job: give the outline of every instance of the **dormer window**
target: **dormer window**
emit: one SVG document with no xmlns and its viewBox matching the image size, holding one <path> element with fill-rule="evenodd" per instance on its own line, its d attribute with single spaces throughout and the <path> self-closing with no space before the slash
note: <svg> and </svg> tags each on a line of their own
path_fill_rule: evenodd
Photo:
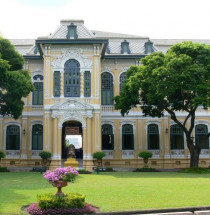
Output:
<svg viewBox="0 0 210 215">
<path fill-rule="evenodd" d="M 128 43 L 125 39 L 124 42 L 121 43 L 121 54 L 130 54 L 129 43 L 129 41 Z"/>
<path fill-rule="evenodd" d="M 36 45 L 34 49 L 34 54 L 38 54 L 38 47 Z"/>
<path fill-rule="evenodd" d="M 154 52 L 153 44 L 149 39 L 148 42 L 145 43 L 145 54 L 152 54 L 150 53 Z"/>
<path fill-rule="evenodd" d="M 77 26 L 72 23 L 70 23 L 72 24 L 68 26 L 68 30 L 67 39 L 77 39 L 78 38 L 77 31 Z"/>
<path fill-rule="evenodd" d="M 110 54 L 109 42 L 106 46 L 106 50 L 107 54 Z"/>
</svg>

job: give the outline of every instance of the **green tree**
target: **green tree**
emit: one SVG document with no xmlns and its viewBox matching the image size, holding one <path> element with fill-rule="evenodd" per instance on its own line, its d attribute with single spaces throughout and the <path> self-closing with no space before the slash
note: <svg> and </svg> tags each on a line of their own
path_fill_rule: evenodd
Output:
<svg viewBox="0 0 210 215">
<path fill-rule="evenodd" d="M 29 94 L 34 88 L 28 71 L 22 70 L 24 62 L 24 58 L 16 51 L 14 47 L 9 40 L 0 37 L 0 115 L 10 115 L 16 119 L 21 115 L 23 109 L 24 103 L 21 99 Z"/>
<path fill-rule="evenodd" d="M 192 133 L 195 125 L 195 114 L 196 110 L 200 105 L 203 109 L 207 109 L 210 105 L 210 47 L 204 44 L 201 44 L 189 42 L 184 42 L 173 45 L 166 54 L 160 52 L 156 52 L 142 59 L 142 65 L 139 67 L 133 66 L 126 72 L 127 79 L 119 96 L 115 96 L 115 108 L 120 109 L 122 115 L 127 114 L 132 107 L 140 106 L 145 116 L 158 117 L 164 116 L 164 112 L 168 113 L 173 121 L 182 128 L 186 137 L 187 145 L 191 155 L 190 162 L 190 167 L 198 167 L 199 161 L 200 147 L 195 145 L 192 137 Z M 184 120 L 177 117 L 177 111 L 183 111 L 185 115 Z M 188 121 L 191 126 L 186 126 Z"/>
</svg>

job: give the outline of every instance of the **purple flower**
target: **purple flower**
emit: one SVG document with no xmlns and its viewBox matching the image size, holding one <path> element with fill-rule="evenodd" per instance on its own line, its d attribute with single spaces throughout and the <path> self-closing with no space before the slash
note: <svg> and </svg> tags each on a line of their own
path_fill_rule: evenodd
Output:
<svg viewBox="0 0 210 215">
<path fill-rule="evenodd" d="M 49 181 L 51 183 L 58 181 L 63 180 L 67 181 L 72 182 L 74 181 L 76 176 L 79 174 L 77 170 L 70 166 L 66 167 L 68 168 L 57 168 L 53 171 L 48 170 L 47 172 L 43 174 L 43 177 Z"/>
</svg>

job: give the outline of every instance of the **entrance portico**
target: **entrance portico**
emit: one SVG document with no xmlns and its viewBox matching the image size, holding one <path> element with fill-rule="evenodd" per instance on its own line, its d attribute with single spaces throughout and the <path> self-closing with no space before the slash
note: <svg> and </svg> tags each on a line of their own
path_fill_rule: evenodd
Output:
<svg viewBox="0 0 210 215">
<path fill-rule="evenodd" d="M 94 130 L 100 138 L 101 134 L 100 135 L 101 130 L 99 124 L 99 114 L 94 114 L 94 108 L 92 105 L 82 102 L 78 99 L 69 99 L 65 101 L 54 105 L 50 107 L 52 119 L 52 148 L 53 154 L 51 167 L 61 166 L 61 160 L 64 155 L 63 143 L 64 139 L 64 127 L 73 123 L 79 125 L 80 133 L 78 134 L 82 134 L 82 139 L 83 161 L 83 167 L 87 169 L 92 168 L 93 164 L 92 153 L 97 150 L 99 150 L 98 144 L 96 148 L 96 141 L 99 138 L 95 138 L 92 134 Z"/>
</svg>

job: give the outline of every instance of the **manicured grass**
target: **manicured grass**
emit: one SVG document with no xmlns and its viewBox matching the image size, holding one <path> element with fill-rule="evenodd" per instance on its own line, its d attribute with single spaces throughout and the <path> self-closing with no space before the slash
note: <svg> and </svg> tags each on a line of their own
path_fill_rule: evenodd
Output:
<svg viewBox="0 0 210 215">
<path fill-rule="evenodd" d="M 121 172 L 115 172 L 111 173 L 104 173 L 88 175 L 80 175 L 74 184 L 70 184 L 62 190 L 65 192 L 74 192 L 86 195 L 86 201 L 89 203 L 99 207 L 101 211 L 121 211 L 130 210 L 153 209 L 192 206 L 206 206 L 210 205 L 210 174 L 197 174 L 175 173 L 143 173 Z M 42 193 L 55 193 L 56 189 L 44 179 L 40 173 L 30 173 L 24 172 L 16 173 L 10 172 L 12 173 L 0 173 L 0 214 L 20 214 L 20 209 L 22 205 L 26 205 L 36 201 L 36 195 Z"/>
</svg>

